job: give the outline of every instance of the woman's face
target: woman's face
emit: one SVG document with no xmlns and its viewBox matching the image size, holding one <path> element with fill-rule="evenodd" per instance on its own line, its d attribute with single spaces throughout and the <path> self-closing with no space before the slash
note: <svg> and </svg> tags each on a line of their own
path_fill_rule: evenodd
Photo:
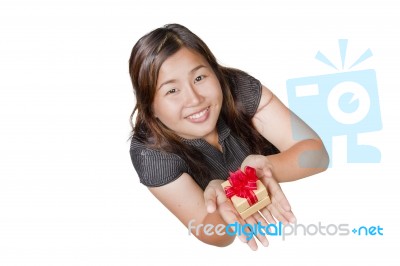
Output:
<svg viewBox="0 0 400 266">
<path fill-rule="evenodd" d="M 211 67 L 202 56 L 186 48 L 182 48 L 168 58 L 161 66 L 158 77 L 156 91 L 153 106 L 153 110 L 156 117 L 166 126 L 180 136 L 187 139 L 203 138 L 207 140 L 209 138 L 215 137 L 216 129 L 216 125 L 221 109 L 223 96 L 219 81 Z"/>
</svg>

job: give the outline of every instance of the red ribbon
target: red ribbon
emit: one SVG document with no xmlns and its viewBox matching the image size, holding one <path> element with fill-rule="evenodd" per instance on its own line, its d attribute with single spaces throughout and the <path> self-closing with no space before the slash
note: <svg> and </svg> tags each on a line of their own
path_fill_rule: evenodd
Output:
<svg viewBox="0 0 400 266">
<path fill-rule="evenodd" d="M 228 180 L 231 185 L 224 188 L 226 195 L 229 199 L 236 195 L 241 198 L 246 198 L 250 206 L 258 202 L 258 198 L 253 191 L 257 189 L 256 181 L 259 179 L 256 175 L 256 171 L 253 167 L 245 166 L 245 172 L 243 173 L 240 169 L 230 174 Z"/>
</svg>

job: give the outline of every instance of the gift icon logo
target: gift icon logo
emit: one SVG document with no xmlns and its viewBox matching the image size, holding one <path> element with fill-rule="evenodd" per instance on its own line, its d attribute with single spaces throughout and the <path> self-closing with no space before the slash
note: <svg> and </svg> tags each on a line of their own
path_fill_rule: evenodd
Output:
<svg viewBox="0 0 400 266">
<path fill-rule="evenodd" d="M 375 70 L 371 69 L 354 71 L 351 69 L 372 56 L 371 50 L 367 49 L 361 56 L 344 71 L 337 73 L 317 76 L 313 76 L 297 78 L 287 80 L 287 88 L 289 107 L 294 113 L 302 119 L 316 131 L 322 139 L 329 154 L 330 158 L 333 158 L 332 149 L 332 137 L 345 135 L 347 138 L 347 163 L 378 163 L 381 159 L 381 154 L 379 149 L 371 145 L 360 144 L 358 138 L 358 134 L 378 131 L 382 129 L 382 125 L 379 102 L 377 83 Z M 340 39 L 339 44 L 342 66 L 342 70 L 345 70 L 346 53 L 348 41 L 345 39 Z M 324 54 L 318 51 L 315 58 L 334 69 L 339 70 Z M 293 135 L 295 139 L 304 139 L 307 137 L 292 123 L 293 131 Z"/>
</svg>

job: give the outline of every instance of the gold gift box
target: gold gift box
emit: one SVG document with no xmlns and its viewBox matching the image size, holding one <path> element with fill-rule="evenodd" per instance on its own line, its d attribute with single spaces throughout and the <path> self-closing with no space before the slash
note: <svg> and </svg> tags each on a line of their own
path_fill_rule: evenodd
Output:
<svg viewBox="0 0 400 266">
<path fill-rule="evenodd" d="M 266 206 L 271 203 L 266 187 L 264 186 L 260 180 L 255 181 L 257 185 L 257 189 L 252 191 L 254 192 L 254 193 L 257 197 L 258 201 L 254 204 L 251 207 L 246 198 L 242 198 L 237 196 L 232 196 L 231 200 L 235 208 L 243 219 L 247 218 L 258 211 Z M 228 182 L 230 181 L 226 181 L 221 184 L 223 188 L 224 188 L 232 185 Z"/>
</svg>

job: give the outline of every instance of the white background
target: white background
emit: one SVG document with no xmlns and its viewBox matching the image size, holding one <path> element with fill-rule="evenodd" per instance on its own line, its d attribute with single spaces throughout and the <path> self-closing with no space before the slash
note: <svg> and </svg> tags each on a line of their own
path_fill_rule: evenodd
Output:
<svg viewBox="0 0 400 266">
<path fill-rule="evenodd" d="M 399 188 L 394 183 L 398 177 L 398 111 L 399 81 L 398 76 L 399 50 L 398 9 L 389 1 L 171 1 L 77 1 L 4 1 L 0 2 L 0 265 L 147 265 L 151 264 L 200 265 L 344 265 L 348 264 L 399 265 L 398 252 L 399 230 L 396 220 L 398 216 Z M 197 34 L 206 42 L 222 64 L 243 69 L 259 79 L 286 103 L 286 79 L 337 72 L 314 59 L 318 49 L 338 65 L 340 61 L 337 39 L 349 38 L 348 59 L 352 62 L 367 49 L 375 55 L 354 69 L 376 69 L 383 124 L 383 130 L 360 136 L 360 140 L 378 147 L 382 153 L 381 164 L 345 164 L 345 138 L 336 138 L 334 166 L 324 173 L 295 182 L 282 184 L 300 223 L 311 223 L 383 226 L 384 236 L 297 236 L 284 240 L 270 236 L 270 246 L 254 252 L 239 241 L 226 248 L 209 247 L 188 235 L 185 227 L 158 202 L 138 180 L 129 158 L 129 115 L 135 103 L 128 72 L 128 61 L 132 46 L 141 36 L 155 28 L 171 22 L 181 23 Z"/>
</svg>

